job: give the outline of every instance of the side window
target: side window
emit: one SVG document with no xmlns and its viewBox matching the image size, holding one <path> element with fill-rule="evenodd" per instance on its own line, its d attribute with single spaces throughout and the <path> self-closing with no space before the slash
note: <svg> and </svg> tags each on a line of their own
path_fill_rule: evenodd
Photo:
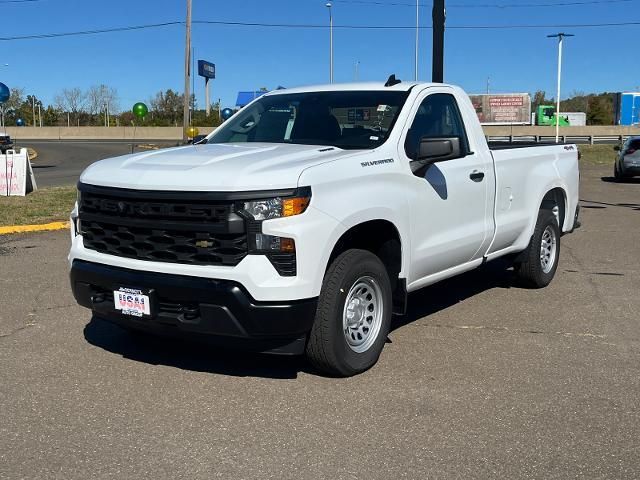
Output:
<svg viewBox="0 0 640 480">
<path fill-rule="evenodd" d="M 423 137 L 433 138 L 446 137 L 460 137 L 462 153 L 465 157 L 469 152 L 468 140 L 460 112 L 453 94 L 436 93 L 428 96 L 421 104 L 406 137 L 405 146 L 406 155 L 410 158 L 415 158 L 420 141 Z"/>
</svg>

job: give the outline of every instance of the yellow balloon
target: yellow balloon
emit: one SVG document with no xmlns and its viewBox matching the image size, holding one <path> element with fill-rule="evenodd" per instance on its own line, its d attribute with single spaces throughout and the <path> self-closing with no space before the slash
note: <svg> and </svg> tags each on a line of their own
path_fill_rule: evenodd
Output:
<svg viewBox="0 0 640 480">
<path fill-rule="evenodd" d="M 191 126 L 186 129 L 186 133 L 189 138 L 193 138 L 199 134 L 199 131 L 197 127 Z"/>
</svg>

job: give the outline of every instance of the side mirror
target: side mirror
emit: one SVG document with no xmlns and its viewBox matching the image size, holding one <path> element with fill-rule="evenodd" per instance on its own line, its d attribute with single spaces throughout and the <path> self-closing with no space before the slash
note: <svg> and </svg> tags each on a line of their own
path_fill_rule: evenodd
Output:
<svg viewBox="0 0 640 480">
<path fill-rule="evenodd" d="M 613 147 L 614 151 L 620 151 L 621 149 L 622 148 L 618 145 L 617 145 Z"/>
<path fill-rule="evenodd" d="M 418 157 L 410 163 L 413 173 L 420 174 L 425 168 L 433 163 L 462 157 L 461 144 L 461 137 L 423 137 L 420 141 L 416 157 Z"/>
</svg>

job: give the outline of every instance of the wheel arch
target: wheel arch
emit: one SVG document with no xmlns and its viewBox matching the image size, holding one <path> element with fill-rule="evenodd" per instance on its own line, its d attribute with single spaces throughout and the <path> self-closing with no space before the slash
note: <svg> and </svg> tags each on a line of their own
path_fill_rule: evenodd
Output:
<svg viewBox="0 0 640 480">
<path fill-rule="evenodd" d="M 351 226 L 339 238 L 334 245 L 324 270 L 326 272 L 329 266 L 340 254 L 349 249 L 362 249 L 371 252 L 381 260 L 388 272 L 393 292 L 394 313 L 404 313 L 406 308 L 406 279 L 400 276 L 403 269 L 403 257 L 405 250 L 400 232 L 396 225 L 389 220 L 379 218 L 360 222 Z"/>
<path fill-rule="evenodd" d="M 566 216 L 567 208 L 567 194 L 565 189 L 560 186 L 556 186 L 547 191 L 540 202 L 540 206 L 538 211 L 542 209 L 549 209 L 555 213 L 561 233 L 564 231 L 567 214 Z"/>
</svg>

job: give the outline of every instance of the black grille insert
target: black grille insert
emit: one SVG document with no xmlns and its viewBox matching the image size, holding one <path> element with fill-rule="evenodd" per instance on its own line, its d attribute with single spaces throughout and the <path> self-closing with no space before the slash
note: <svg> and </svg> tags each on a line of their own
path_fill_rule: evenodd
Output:
<svg viewBox="0 0 640 480">
<path fill-rule="evenodd" d="M 80 228 L 85 248 L 113 255 L 144 260 L 202 265 L 216 265 L 235 266 L 248 254 L 247 238 L 243 219 L 234 212 L 234 201 L 199 200 L 196 194 L 184 193 L 184 197 L 173 191 L 170 199 L 153 192 L 140 191 L 133 195 L 126 189 L 126 195 L 119 194 L 119 189 L 100 188 L 97 193 L 95 186 L 84 190 L 81 185 L 79 210 Z"/>
</svg>

